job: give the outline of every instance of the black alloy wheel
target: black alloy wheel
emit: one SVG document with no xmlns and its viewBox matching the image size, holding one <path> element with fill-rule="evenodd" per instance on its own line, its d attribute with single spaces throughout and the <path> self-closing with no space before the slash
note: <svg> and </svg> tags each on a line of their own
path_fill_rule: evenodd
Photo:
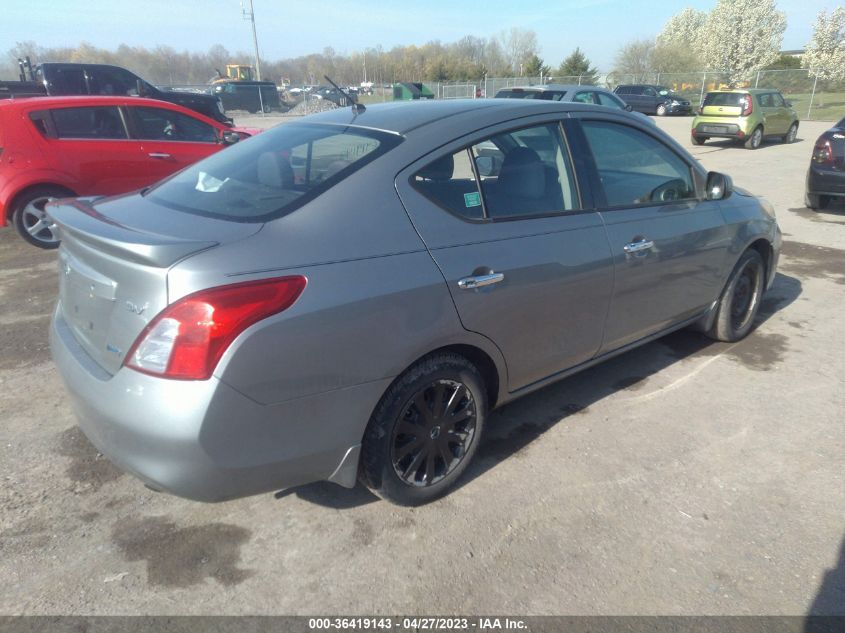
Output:
<svg viewBox="0 0 845 633">
<path fill-rule="evenodd" d="M 427 487 L 440 481 L 454 470 L 462 460 L 475 439 L 476 419 L 476 406 L 472 395 L 465 385 L 455 381 L 442 379 L 433 382 L 419 390 L 409 399 L 395 427 L 392 441 L 391 460 L 396 475 L 408 485 Z"/>
<path fill-rule="evenodd" d="M 487 413 L 488 395 L 483 378 L 478 368 L 464 356 L 448 352 L 441 352 L 427 356 L 413 365 L 391 384 L 375 409 L 362 439 L 359 477 L 362 483 L 379 496 L 399 505 L 421 505 L 448 493 L 472 461 L 481 441 Z"/>
</svg>

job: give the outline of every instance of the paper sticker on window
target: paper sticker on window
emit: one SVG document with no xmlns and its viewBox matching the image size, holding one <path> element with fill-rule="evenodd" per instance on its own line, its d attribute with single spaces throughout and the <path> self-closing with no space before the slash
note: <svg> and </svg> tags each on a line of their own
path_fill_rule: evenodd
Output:
<svg viewBox="0 0 845 633">
<path fill-rule="evenodd" d="M 473 192 L 471 193 L 465 193 L 464 196 L 465 205 L 467 208 L 481 206 L 481 198 L 479 192 Z"/>
</svg>

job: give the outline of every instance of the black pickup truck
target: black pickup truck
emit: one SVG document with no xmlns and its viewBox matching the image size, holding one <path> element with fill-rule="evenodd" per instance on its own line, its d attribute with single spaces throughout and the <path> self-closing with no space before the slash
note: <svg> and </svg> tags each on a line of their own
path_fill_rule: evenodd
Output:
<svg viewBox="0 0 845 633">
<path fill-rule="evenodd" d="M 29 96 L 94 95 L 121 95 L 140 96 L 165 101 L 186 107 L 225 124 L 231 124 L 231 119 L 225 116 L 220 99 L 210 94 L 166 90 L 162 90 L 152 85 L 125 68 L 111 65 L 101 64 L 46 62 L 33 67 L 20 59 L 21 74 L 20 81 L 0 81 L 0 98 L 12 98 Z"/>
</svg>

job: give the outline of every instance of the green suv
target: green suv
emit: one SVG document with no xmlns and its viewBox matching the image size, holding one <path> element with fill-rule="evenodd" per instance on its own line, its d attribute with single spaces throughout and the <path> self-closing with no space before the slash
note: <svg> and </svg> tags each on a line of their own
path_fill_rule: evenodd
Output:
<svg viewBox="0 0 845 633">
<path fill-rule="evenodd" d="M 789 102 L 785 100 L 779 91 L 770 89 L 741 89 L 735 90 L 707 92 L 699 114 L 692 122 L 691 139 L 693 144 L 700 145 L 710 138 L 728 138 L 743 142 L 747 149 L 757 149 L 765 136 L 777 136 L 787 143 L 793 142 L 796 137 L 799 123 L 797 114 Z"/>
</svg>

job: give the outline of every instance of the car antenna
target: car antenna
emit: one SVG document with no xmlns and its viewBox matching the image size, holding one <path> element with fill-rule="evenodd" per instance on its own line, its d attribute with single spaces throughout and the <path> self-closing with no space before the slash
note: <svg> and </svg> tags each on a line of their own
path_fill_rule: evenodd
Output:
<svg viewBox="0 0 845 633">
<path fill-rule="evenodd" d="M 356 98 L 354 99 L 348 94 L 343 90 L 333 81 L 326 75 L 323 77 L 348 100 L 347 101 L 351 103 L 352 107 L 355 112 L 364 112 L 366 109 L 364 105 L 359 103 Z"/>
</svg>

